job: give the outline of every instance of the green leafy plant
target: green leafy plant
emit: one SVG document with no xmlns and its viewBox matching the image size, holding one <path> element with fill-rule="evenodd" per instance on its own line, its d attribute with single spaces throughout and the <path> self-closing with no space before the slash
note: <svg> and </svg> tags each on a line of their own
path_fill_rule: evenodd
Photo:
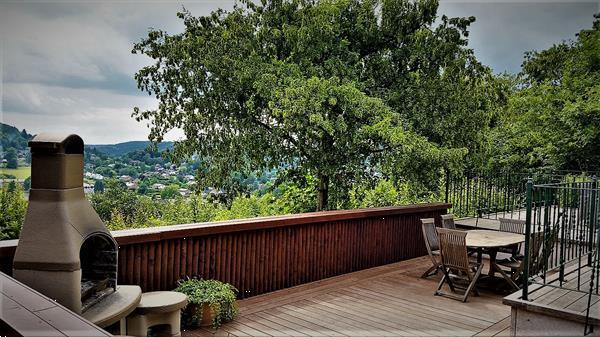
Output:
<svg viewBox="0 0 600 337">
<path fill-rule="evenodd" d="M 188 306 L 192 308 L 184 311 L 184 313 L 192 317 L 185 317 L 183 321 L 195 326 L 202 321 L 204 312 L 203 306 L 207 305 L 214 316 L 212 320 L 212 325 L 216 330 L 223 323 L 234 319 L 238 313 L 238 307 L 236 301 L 236 297 L 238 290 L 230 284 L 221 282 L 216 280 L 207 280 L 201 279 L 189 278 L 178 281 L 178 287 L 174 290 L 188 295 Z"/>
</svg>

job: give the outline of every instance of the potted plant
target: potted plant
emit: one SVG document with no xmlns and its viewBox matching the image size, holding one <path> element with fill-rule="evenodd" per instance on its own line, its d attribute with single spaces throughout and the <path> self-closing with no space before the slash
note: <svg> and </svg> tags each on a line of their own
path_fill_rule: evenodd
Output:
<svg viewBox="0 0 600 337">
<path fill-rule="evenodd" d="M 238 307 L 236 299 L 238 290 L 230 284 L 221 282 L 216 280 L 207 280 L 201 279 L 189 278 L 178 281 L 178 287 L 174 290 L 188 295 L 188 305 L 182 314 L 182 324 L 189 326 L 212 326 L 216 329 L 224 322 L 232 320 L 238 313 Z"/>
</svg>

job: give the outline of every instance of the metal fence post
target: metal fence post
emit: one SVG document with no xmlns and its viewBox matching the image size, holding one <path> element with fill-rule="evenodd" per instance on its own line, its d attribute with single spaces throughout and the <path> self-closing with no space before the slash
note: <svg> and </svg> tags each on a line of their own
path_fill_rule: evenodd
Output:
<svg viewBox="0 0 600 337">
<path fill-rule="evenodd" d="M 527 207 L 526 212 L 525 242 L 524 249 L 525 250 L 524 259 L 523 280 L 522 297 L 523 300 L 528 300 L 528 294 L 529 272 L 529 267 L 530 253 L 529 255 L 530 244 L 531 228 L 532 202 L 533 182 L 532 178 L 528 178 L 527 182 L 526 195 L 526 203 Z"/>
<path fill-rule="evenodd" d="M 592 186 L 590 208 L 589 238 L 588 247 L 588 266 L 592 266 L 592 257 L 593 257 L 595 230 L 597 217 L 596 210 L 596 199 L 597 177 L 594 175 L 592 178 Z"/>
<path fill-rule="evenodd" d="M 449 201 L 449 195 L 450 177 L 450 172 L 447 168 L 445 171 L 445 203 L 448 203 Z"/>
</svg>

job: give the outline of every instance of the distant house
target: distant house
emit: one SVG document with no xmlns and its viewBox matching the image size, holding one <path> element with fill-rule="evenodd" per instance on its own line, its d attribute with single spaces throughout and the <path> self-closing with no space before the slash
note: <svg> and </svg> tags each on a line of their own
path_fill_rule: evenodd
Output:
<svg viewBox="0 0 600 337">
<path fill-rule="evenodd" d="M 85 194 L 89 194 L 94 193 L 94 185 L 86 183 L 84 183 L 83 189 L 84 187 L 84 192 Z"/>
<path fill-rule="evenodd" d="M 89 172 L 85 172 L 84 175 L 86 178 L 98 180 L 102 180 L 105 178 L 101 175 L 96 173 Z"/>
<path fill-rule="evenodd" d="M 191 181 L 195 180 L 195 177 L 192 175 L 185 175 L 184 178 L 186 181 Z"/>
<path fill-rule="evenodd" d="M 184 196 L 188 196 L 192 193 L 191 192 L 189 189 L 181 188 L 177 191 L 181 194 L 180 195 Z"/>
<path fill-rule="evenodd" d="M 217 189 L 213 187 L 208 187 L 204 189 L 202 193 L 202 196 L 207 196 L 216 197 L 227 194 L 221 189 Z"/>
<path fill-rule="evenodd" d="M 136 182 L 132 182 L 130 181 L 125 183 L 127 188 L 130 190 L 137 190 L 138 188 L 138 184 Z"/>
<path fill-rule="evenodd" d="M 119 178 L 120 180 L 125 182 L 129 182 L 133 181 L 133 177 L 132 177 L 128 175 L 121 175 Z"/>
<path fill-rule="evenodd" d="M 154 189 L 161 190 L 165 188 L 165 185 L 160 183 L 156 183 L 152 185 L 153 190 Z"/>
</svg>

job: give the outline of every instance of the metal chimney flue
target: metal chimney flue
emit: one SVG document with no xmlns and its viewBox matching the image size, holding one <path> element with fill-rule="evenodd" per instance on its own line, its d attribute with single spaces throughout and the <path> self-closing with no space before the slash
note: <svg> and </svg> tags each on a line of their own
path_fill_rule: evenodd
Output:
<svg viewBox="0 0 600 337">
<path fill-rule="evenodd" d="M 117 244 L 85 196 L 83 188 L 84 146 L 83 140 L 78 135 L 60 135 L 43 133 L 36 136 L 29 144 L 32 154 L 31 186 L 28 209 L 20 236 L 13 263 L 13 274 L 15 278 L 57 301 L 77 313 L 81 313 L 89 307 L 116 289 L 117 269 Z"/>
</svg>

